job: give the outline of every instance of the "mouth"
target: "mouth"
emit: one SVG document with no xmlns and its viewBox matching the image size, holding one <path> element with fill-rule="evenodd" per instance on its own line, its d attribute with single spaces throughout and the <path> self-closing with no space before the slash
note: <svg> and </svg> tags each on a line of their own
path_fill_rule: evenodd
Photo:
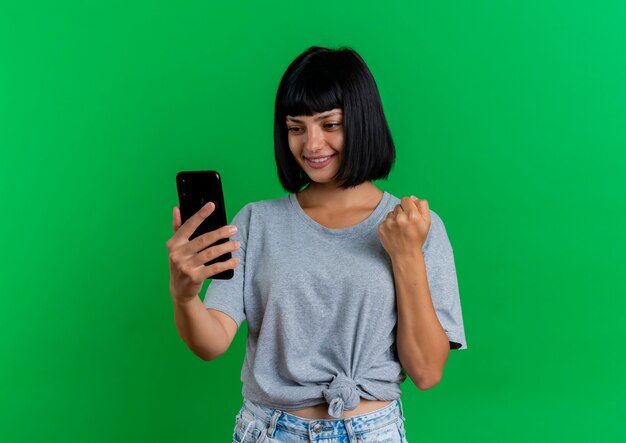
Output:
<svg viewBox="0 0 626 443">
<path fill-rule="evenodd" d="M 337 154 L 332 154 L 330 155 L 321 157 L 317 157 L 313 158 L 305 157 L 306 163 L 313 168 L 318 169 L 323 168 L 330 164 L 333 160 L 336 155 Z"/>
</svg>

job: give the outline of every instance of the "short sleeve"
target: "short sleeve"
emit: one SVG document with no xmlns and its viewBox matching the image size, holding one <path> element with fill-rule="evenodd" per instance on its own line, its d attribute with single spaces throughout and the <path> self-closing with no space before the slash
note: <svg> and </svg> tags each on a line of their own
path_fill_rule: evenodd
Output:
<svg viewBox="0 0 626 443">
<path fill-rule="evenodd" d="M 451 349 L 467 349 L 462 312 L 452 246 L 451 245 L 443 222 L 439 216 L 431 210 L 431 225 L 423 250 L 426 264 L 429 287 L 434 307 L 440 323 L 448 335 Z"/>
<path fill-rule="evenodd" d="M 240 262 L 238 266 L 234 269 L 234 277 L 228 280 L 213 279 L 208 286 L 203 303 L 206 308 L 218 310 L 228 315 L 236 321 L 238 328 L 245 319 L 244 302 L 245 261 L 247 241 L 249 229 L 251 206 L 247 203 L 235 216 L 231 224 L 235 225 L 239 231 L 229 238 L 240 242 L 240 248 L 231 253 L 233 258 L 239 258 Z"/>
</svg>

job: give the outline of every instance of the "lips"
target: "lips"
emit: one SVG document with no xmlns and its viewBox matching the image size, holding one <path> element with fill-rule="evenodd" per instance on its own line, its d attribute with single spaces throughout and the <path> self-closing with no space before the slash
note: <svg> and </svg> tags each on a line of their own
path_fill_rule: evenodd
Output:
<svg viewBox="0 0 626 443">
<path fill-rule="evenodd" d="M 332 162 L 336 155 L 337 154 L 326 155 L 328 156 L 305 157 L 307 165 L 313 168 L 318 169 L 324 168 Z"/>
</svg>

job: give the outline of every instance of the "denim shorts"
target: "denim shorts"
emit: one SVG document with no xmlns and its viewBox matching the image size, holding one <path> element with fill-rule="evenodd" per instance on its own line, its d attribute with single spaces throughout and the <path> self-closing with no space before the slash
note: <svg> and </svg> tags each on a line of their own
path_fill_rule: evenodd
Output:
<svg viewBox="0 0 626 443">
<path fill-rule="evenodd" d="M 294 443 L 314 442 L 333 443 L 361 443 L 366 442 L 389 443 L 408 443 L 405 436 L 404 417 L 401 400 L 395 400 L 383 408 L 367 413 L 342 419 L 309 419 L 296 416 L 281 410 L 265 407 L 244 399 L 244 403 L 236 417 L 236 423 L 233 435 L 233 443 L 273 443 L 277 442 Z"/>
</svg>

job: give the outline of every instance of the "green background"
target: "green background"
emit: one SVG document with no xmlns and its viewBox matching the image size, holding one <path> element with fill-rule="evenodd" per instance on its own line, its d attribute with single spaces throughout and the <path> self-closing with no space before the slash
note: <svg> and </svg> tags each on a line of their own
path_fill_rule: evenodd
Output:
<svg viewBox="0 0 626 443">
<path fill-rule="evenodd" d="M 141 1 L 74 2 L 64 1 L 5 3 L 0 7 L 0 200 L 2 229 L 0 438 L 2 442 L 229 441 L 242 400 L 240 374 L 246 335 L 245 322 L 227 354 L 208 364 L 191 353 L 176 333 L 170 297 L 166 241 L 172 234 L 172 209 L 177 203 L 175 175 L 179 170 L 217 169 L 223 176 L 229 220 L 246 202 L 282 197 L 273 157 L 273 102 L 280 77 L 291 60 L 311 45 L 352 47 L 362 55 L 376 79 L 397 148 L 397 161 L 389 179 L 378 186 L 399 196 L 416 194 L 443 218 L 454 250 L 469 349 L 451 352 L 441 384 L 422 392 L 408 380 L 402 385 L 408 441 L 421 442 L 615 441 L 625 437 L 624 287 L 626 199 L 626 5 L 622 1 L 410 2 L 187 2 Z"/>
</svg>

